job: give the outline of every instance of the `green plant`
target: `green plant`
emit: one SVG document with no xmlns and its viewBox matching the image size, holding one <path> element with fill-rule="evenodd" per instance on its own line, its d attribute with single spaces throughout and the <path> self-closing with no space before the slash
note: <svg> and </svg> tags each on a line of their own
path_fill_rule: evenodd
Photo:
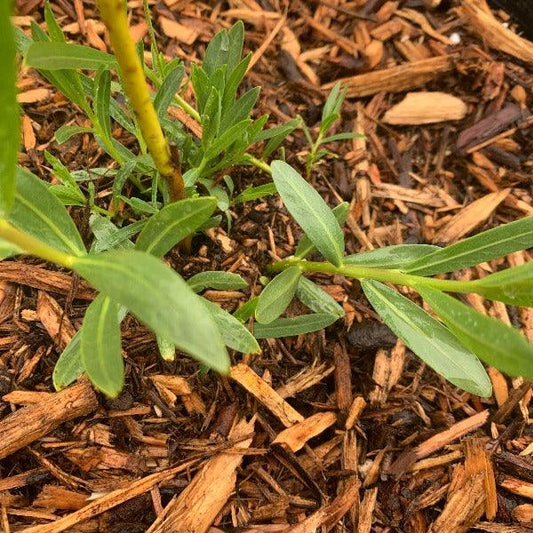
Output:
<svg viewBox="0 0 533 533">
<path fill-rule="evenodd" d="M 310 147 L 310 150 L 305 162 L 306 176 L 309 180 L 312 171 L 321 161 L 327 155 L 335 155 L 329 150 L 321 147 L 326 144 L 342 140 L 352 139 L 360 136 L 359 134 L 351 132 L 345 132 L 327 136 L 327 134 L 335 122 L 339 120 L 341 116 L 341 110 L 346 94 L 346 89 L 341 89 L 341 83 L 337 82 L 328 96 L 322 111 L 321 120 L 315 140 L 309 128 L 301 118 L 301 126 L 303 130 Z"/>
<path fill-rule="evenodd" d="M 114 213 L 96 205 L 93 175 L 86 172 L 71 172 L 50 153 L 44 154 L 61 184 L 52 186 L 25 170 L 16 168 L 18 140 L 12 129 L 19 127 L 16 93 L 15 43 L 7 4 L 1 4 L 2 44 L 9 55 L 1 67 L 5 82 L 0 89 L 0 97 L 6 111 L 0 118 L 0 137 L 5 138 L 0 155 L 2 166 L 0 188 L 0 252 L 3 258 L 22 253 L 29 253 L 75 271 L 100 291 L 87 310 L 82 327 L 59 359 L 54 374 L 56 388 L 68 385 L 84 371 L 98 388 L 110 396 L 116 396 L 122 388 L 124 376 L 120 337 L 120 323 L 128 311 L 155 331 L 163 358 L 173 358 L 176 346 L 209 367 L 225 373 L 230 366 L 226 347 L 249 353 L 259 352 L 258 343 L 241 322 L 217 306 L 197 295 L 207 287 L 242 288 L 247 285 L 238 275 L 221 272 L 207 272 L 185 281 L 158 259 L 178 243 L 209 223 L 220 201 L 216 196 L 200 197 L 192 187 L 213 173 L 213 166 L 221 169 L 243 159 L 249 138 L 262 130 L 266 117 L 249 132 L 253 121 L 248 117 L 231 124 L 228 117 L 235 118 L 235 104 L 248 115 L 254 105 L 246 107 L 235 97 L 248 60 L 240 62 L 243 34 L 241 24 L 216 36 L 206 55 L 208 65 L 196 70 L 217 76 L 229 70 L 228 84 L 220 83 L 218 92 L 211 87 L 208 112 L 217 114 L 217 121 L 205 113 L 201 118 L 204 133 L 197 143 L 165 119 L 168 106 L 178 88 L 184 69 L 177 61 L 165 63 L 153 44 L 154 68 L 148 75 L 159 86 L 152 103 L 142 73 L 143 66 L 129 38 L 122 2 L 101 0 L 99 4 L 113 40 L 116 57 L 89 48 L 67 43 L 47 4 L 44 12 L 50 37 L 35 24 L 32 29 L 33 41 L 18 31 L 17 47 L 28 63 L 40 67 L 40 72 L 87 115 L 92 127 L 65 126 L 55 136 L 62 143 L 76 133 L 91 133 L 119 166 L 112 183 L 112 207 L 123 201 L 143 216 L 134 222 L 121 226 L 110 221 Z M 181 172 L 171 154 L 159 121 L 167 126 L 167 132 L 182 140 L 182 153 L 187 153 L 186 162 L 198 161 L 201 168 L 193 167 L 196 178 L 187 180 L 191 197 L 186 198 Z M 95 237 L 89 253 L 64 205 L 88 205 L 93 210 L 90 223 Z M 141 153 L 138 157 L 113 138 L 110 117 L 136 137 Z M 139 192 L 150 195 L 150 201 L 122 195 L 122 188 L 129 178 Z M 124 110 L 111 94 L 122 91 L 123 86 L 130 105 Z M 112 82 L 110 68 L 118 68 L 123 84 Z M 236 124 L 244 133 L 244 140 L 227 132 Z M 163 205 L 159 203 L 160 176 L 164 178 Z M 272 135 L 261 132 L 264 139 L 280 138 L 278 129 Z M 92 169 L 92 174 L 102 177 L 108 169 Z M 79 69 L 97 70 L 93 79 Z M 211 78 L 198 84 L 198 91 L 204 90 Z M 88 199 L 82 188 L 84 181 L 87 185 Z"/>
<path fill-rule="evenodd" d="M 533 347 L 520 332 L 471 308 L 445 293 L 477 293 L 489 299 L 520 306 L 533 306 L 533 263 L 501 271 L 474 281 L 460 281 L 430 277 L 475 265 L 533 246 L 533 217 L 528 217 L 487 231 L 444 248 L 426 245 L 397 245 L 344 257 L 344 240 L 340 224 L 346 216 L 342 204 L 332 211 L 313 188 L 290 166 L 280 160 L 271 164 L 274 183 L 286 207 L 305 233 L 293 257 L 271 264 L 270 271 L 277 274 L 254 302 L 257 334 L 267 330 L 272 337 L 278 332 L 286 333 L 292 325 L 292 334 L 310 331 L 304 325 L 300 330 L 297 325 L 316 323 L 322 327 L 342 316 L 342 309 L 317 286 L 303 276 L 307 271 L 341 275 L 360 280 L 365 295 L 386 324 L 400 337 L 411 350 L 451 383 L 480 396 L 490 396 L 491 383 L 479 359 L 513 376 L 533 377 Z M 438 317 L 440 322 L 413 302 L 385 284 L 406 286 L 415 290 Z M 294 318 L 279 318 L 295 295 L 315 313 Z M 325 257 L 325 262 L 308 261 L 304 258 L 317 249 Z"/>
<path fill-rule="evenodd" d="M 216 35 L 208 46 L 202 66 L 193 65 L 190 79 L 196 99 L 196 110 L 178 94 L 186 72 L 179 60 L 166 61 L 157 47 L 148 16 L 153 66 L 144 65 L 142 49 L 131 46 L 121 0 L 98 0 L 115 48 L 116 56 L 67 42 L 47 3 L 45 13 L 49 35 L 33 24 L 31 40 L 19 31 L 13 36 L 7 3 L 0 5 L 0 43 L 7 54 L 0 66 L 0 99 L 4 112 L 0 118 L 0 259 L 27 252 L 77 272 L 100 292 L 88 308 L 82 326 L 58 360 L 54 374 L 56 388 L 67 386 L 84 371 L 99 390 L 115 397 L 123 386 L 124 374 L 120 335 L 120 323 L 128 311 L 155 331 L 162 358 L 173 359 L 177 347 L 209 367 L 225 373 L 230 365 L 226 347 L 249 354 L 260 350 L 256 339 L 297 335 L 322 329 L 345 315 L 343 309 L 323 289 L 302 275 L 306 272 L 325 272 L 359 279 L 368 298 L 387 324 L 426 362 L 454 384 L 480 395 L 490 394 L 490 382 L 476 356 L 510 374 L 533 377 L 533 349 L 518 332 L 463 305 L 445 292 L 473 292 L 514 305 L 532 305 L 532 264 L 500 272 L 477 281 L 465 282 L 429 277 L 483 262 L 533 245 L 533 217 L 493 229 L 444 249 L 427 245 L 390 247 L 345 257 L 342 227 L 348 213 L 348 203 L 330 210 L 317 193 L 294 169 L 282 161 L 266 162 L 301 120 L 264 130 L 267 117 L 250 118 L 260 91 L 256 88 L 237 96 L 251 56 L 241 59 L 244 35 L 242 23 Z M 293 257 L 273 264 L 270 271 L 278 273 L 258 297 L 252 298 L 232 315 L 198 295 L 206 288 L 239 289 L 246 287 L 244 279 L 227 272 L 204 272 L 185 281 L 160 260 L 169 250 L 195 232 L 218 223 L 217 209 L 227 211 L 230 206 L 277 192 L 305 233 Z M 70 171 L 50 152 L 44 155 L 60 185 L 53 185 L 16 166 L 18 115 L 15 86 L 15 39 L 19 53 L 86 114 L 91 126 L 65 125 L 55 133 L 60 143 L 79 133 L 91 133 L 118 167 Z M 337 85 L 327 100 L 316 141 L 304 127 L 312 148 L 306 172 L 326 153 L 320 146 L 331 141 L 352 138 L 354 134 L 325 135 L 339 116 L 344 94 Z M 273 182 L 250 188 L 235 196 L 229 172 L 235 165 L 252 165 L 273 176 Z M 88 251 L 65 206 L 85 206 L 91 209 L 90 226 L 95 237 Z M 416 290 L 441 319 L 441 323 L 384 283 L 409 286 Z M 202 132 L 196 138 L 167 114 L 171 103 L 186 112 Z M 95 180 L 111 179 L 111 201 L 107 209 L 97 202 Z M 289 318 L 279 318 L 295 296 L 313 313 Z M 134 136 L 137 146 L 133 151 L 113 137 L 113 122 Z M 255 313 L 257 321 L 252 335 L 244 323 Z M 306 257 L 319 250 L 325 262 L 306 261 Z M 264 143 L 259 158 L 248 151 L 259 143 Z M 152 94 L 145 88 L 143 72 L 156 90 Z M 173 155 L 168 140 L 177 147 L 180 161 Z M 132 194 L 123 193 L 128 180 Z"/>
</svg>

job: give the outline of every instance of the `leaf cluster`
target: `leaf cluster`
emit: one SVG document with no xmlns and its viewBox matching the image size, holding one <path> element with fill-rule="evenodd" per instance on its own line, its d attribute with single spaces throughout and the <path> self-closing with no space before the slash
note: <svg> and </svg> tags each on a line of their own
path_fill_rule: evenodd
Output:
<svg viewBox="0 0 533 533">
<path fill-rule="evenodd" d="M 344 257 L 344 238 L 341 229 L 348 208 L 343 203 L 332 211 L 308 182 L 285 162 L 275 160 L 272 164 L 273 180 L 286 207 L 305 233 L 297 247 L 295 257 L 271 265 L 272 271 L 281 271 L 266 286 L 255 304 L 255 317 L 261 327 L 274 330 L 287 321 L 319 322 L 324 315 L 334 320 L 342 316 L 342 308 L 318 287 L 304 276 L 304 272 L 322 272 L 342 275 L 359 279 L 366 297 L 384 321 L 408 347 L 437 372 L 455 385 L 480 396 L 490 396 L 491 384 L 480 360 L 513 376 L 533 377 L 533 347 L 519 331 L 470 307 L 447 293 L 477 293 L 488 299 L 521 306 L 533 306 L 533 263 L 500 271 L 471 282 L 464 282 L 431 277 L 493 260 L 516 251 L 533 247 L 533 217 L 528 217 L 484 232 L 444 248 L 427 245 L 396 245 Z M 295 296 L 315 313 L 293 318 L 280 318 Z M 415 290 L 437 318 L 385 283 L 408 286 Z M 323 262 L 308 261 L 304 258 L 316 249 L 327 260 Z M 303 324 L 301 329 L 291 330 L 299 334 L 308 330 Z"/>
</svg>

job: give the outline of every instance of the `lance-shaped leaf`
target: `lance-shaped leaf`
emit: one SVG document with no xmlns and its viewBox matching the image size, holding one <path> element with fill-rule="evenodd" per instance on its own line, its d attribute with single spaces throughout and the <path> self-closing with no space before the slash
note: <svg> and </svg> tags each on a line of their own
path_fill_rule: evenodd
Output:
<svg viewBox="0 0 533 533">
<path fill-rule="evenodd" d="M 453 297 L 431 288 L 422 287 L 417 289 L 424 299 L 460 342 L 485 362 L 512 376 L 521 376 L 527 378 L 533 378 L 533 347 L 519 331 L 498 320 L 485 315 L 462 303 Z"/>
<path fill-rule="evenodd" d="M 297 267 L 290 267 L 279 274 L 268 283 L 259 297 L 258 304 L 255 313 L 257 321 L 264 324 L 270 323 L 281 315 L 286 309 L 292 300 L 295 294 L 299 279 L 301 275 L 301 270 Z"/>
<path fill-rule="evenodd" d="M 239 290 L 247 287 L 246 281 L 239 275 L 231 272 L 215 271 L 206 271 L 195 275 L 188 279 L 187 283 L 194 292 L 198 293 L 208 288 L 219 290 Z"/>
<path fill-rule="evenodd" d="M 394 290 L 379 282 L 367 280 L 362 280 L 361 284 L 368 299 L 383 320 L 396 335 L 402 339 L 409 348 L 439 374 L 455 385 L 469 392 L 484 397 L 491 396 L 491 383 L 483 367 L 477 358 L 462 345 L 448 329 L 418 306 Z"/>
<path fill-rule="evenodd" d="M 3 1 L 0 5 L 0 43 L 3 56 L 0 64 L 0 110 L 0 216 L 7 217 L 12 207 L 14 201 L 16 168 L 19 143 L 19 134 L 20 124 L 19 111 L 16 96 L 16 63 L 15 59 L 16 49 L 13 28 L 11 24 L 11 2 Z"/>
<path fill-rule="evenodd" d="M 53 383 L 56 390 L 61 390 L 75 381 L 83 374 L 84 370 L 81 358 L 81 333 L 83 329 L 83 323 L 81 329 L 74 335 L 69 343 L 63 351 L 57 361 L 53 373 Z M 120 324 L 127 313 L 127 309 L 123 306 L 119 306 L 118 318 Z M 109 300 L 108 296 L 104 298 Z"/>
<path fill-rule="evenodd" d="M 316 248 L 308 236 L 304 234 L 297 246 L 295 253 L 295 257 L 302 259 L 315 252 Z M 343 202 L 335 207 L 332 211 L 338 223 L 342 228 L 346 220 L 349 213 L 350 205 L 348 202 Z"/>
<path fill-rule="evenodd" d="M 418 259 L 405 267 L 403 271 L 413 274 L 426 276 L 455 270 L 468 267 L 506 255 L 513 252 L 533 247 L 533 215 L 492 229 L 461 241 Z"/>
<path fill-rule="evenodd" d="M 176 348 L 174 344 L 161 336 L 156 334 L 156 338 L 158 346 L 159 351 L 162 358 L 166 361 L 174 361 L 176 353 Z"/>
<path fill-rule="evenodd" d="M 203 298 L 202 302 L 211 315 L 218 327 L 226 346 L 242 353 L 259 353 L 261 350 L 255 338 L 243 324 L 235 317 L 217 305 Z"/>
<path fill-rule="evenodd" d="M 124 384 L 124 365 L 121 353 L 121 339 L 119 318 L 118 314 L 120 305 L 100 293 L 86 310 L 80 335 L 80 348 L 81 362 L 86 373 L 94 386 L 110 397 L 116 397 L 120 392 Z"/>
<path fill-rule="evenodd" d="M 54 388 L 58 391 L 63 389 L 72 383 L 82 375 L 84 370 L 81 360 L 81 351 L 80 346 L 81 330 L 74 335 L 69 343 L 63 351 L 57 361 L 53 373 L 53 380 Z"/>
<path fill-rule="evenodd" d="M 472 292 L 475 292 L 489 299 L 503 302 L 511 305 L 533 307 L 533 261 L 520 266 L 507 269 L 490 275 L 484 278 L 472 282 Z"/>
<path fill-rule="evenodd" d="M 97 70 L 101 68 L 111 69 L 116 67 L 116 61 L 113 55 L 85 46 L 61 42 L 46 42 L 44 41 L 31 44 L 27 52 L 25 60 L 27 65 L 37 69 L 42 69 L 48 71 L 78 69 Z"/>
<path fill-rule="evenodd" d="M 18 168 L 15 201 L 9 219 L 14 225 L 42 241 L 69 254 L 79 256 L 85 254 L 85 248 L 80 235 L 73 221 L 59 199 L 55 196 L 41 180 L 29 172 Z"/>
<path fill-rule="evenodd" d="M 322 329 L 334 323 L 338 318 L 337 316 L 323 313 L 313 313 L 315 314 L 303 315 L 291 318 L 281 318 L 273 321 L 268 324 L 263 324 L 257 323 L 254 327 L 254 335 L 257 339 L 274 338 L 280 338 L 294 336 L 314 332 Z"/>
<path fill-rule="evenodd" d="M 271 165 L 273 181 L 287 209 L 309 238 L 325 258 L 336 266 L 341 266 L 344 249 L 344 238 L 340 226 L 331 210 L 313 187 L 289 165 L 282 161 L 274 161 Z"/>
<path fill-rule="evenodd" d="M 345 314 L 344 310 L 330 295 L 317 285 L 302 275 L 299 280 L 296 292 L 296 295 L 300 301 L 310 309 L 316 313 L 321 313 L 330 314 L 338 318 L 342 318 Z"/>
<path fill-rule="evenodd" d="M 417 245 L 394 245 L 346 256 L 343 261 L 344 264 L 390 269 L 400 269 L 418 259 L 441 249 L 432 245 L 419 244 Z"/>
<path fill-rule="evenodd" d="M 73 269 L 86 279 L 96 288 L 112 299 L 122 304 L 134 315 L 157 333 L 197 360 L 221 372 L 227 372 L 229 368 L 229 359 L 217 327 L 197 296 L 182 278 L 159 260 L 148 254 L 134 250 L 120 250 L 76 258 L 73 262 Z"/>
<path fill-rule="evenodd" d="M 175 245 L 193 232 L 210 217 L 217 205 L 217 200 L 213 197 L 203 197 L 185 199 L 168 205 L 156 214 L 150 218 L 139 235 L 136 242 L 136 249 L 147 252 L 158 257 L 163 256 Z"/>
</svg>

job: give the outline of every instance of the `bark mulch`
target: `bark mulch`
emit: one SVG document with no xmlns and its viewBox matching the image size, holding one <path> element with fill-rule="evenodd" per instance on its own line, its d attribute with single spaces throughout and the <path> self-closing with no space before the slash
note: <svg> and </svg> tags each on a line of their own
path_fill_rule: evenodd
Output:
<svg viewBox="0 0 533 533">
<path fill-rule="evenodd" d="M 533 529 L 533 436 L 530 409 L 532 383 L 489 370 L 494 387 L 494 397 L 484 400 L 456 389 L 429 369 L 380 323 L 355 282 L 341 278 L 315 277 L 344 307 L 347 317 L 321 333 L 262 342 L 263 354 L 254 358 L 234 355 L 230 377 L 199 373 L 198 365 L 184 356 L 169 364 L 159 359 L 153 334 L 130 317 L 123 324 L 126 387 L 117 400 L 98 395 L 84 379 L 61 392 L 54 391 L 50 376 L 58 356 L 80 325 L 93 289 L 69 273 L 31 257 L 0 262 L 0 522 L 3 532 L 289 532 L 523 532 Z M 151 1 L 155 28 L 166 55 L 199 60 L 214 32 L 242 18 L 246 25 L 246 48 L 255 54 L 247 84 L 263 87 L 259 112 L 269 113 L 272 126 L 301 114 L 309 126 L 316 126 L 327 90 L 339 79 L 350 88 L 338 130 L 365 133 L 365 137 L 331 146 L 338 154 L 313 171 L 312 182 L 332 206 L 345 199 L 352 205 L 345 233 L 349 253 L 400 243 L 451 243 L 465 236 L 532 214 L 532 128 L 533 44 L 520 36 L 513 20 L 495 4 L 491 12 L 481 0 L 367 0 L 185 2 L 181 0 Z M 275 196 L 234 208 L 232 230 L 224 226 L 195 238 L 191 257 L 174 251 L 166 258 L 185 278 L 202 270 L 226 269 L 243 275 L 251 288 L 238 292 L 210 291 L 204 296 L 232 311 L 259 291 L 259 277 L 270 260 L 292 254 L 299 232 Z M 22 69 L 19 83 L 23 125 L 21 164 L 42 177 L 51 178 L 42 152 L 47 149 L 74 170 L 112 164 L 90 136 L 76 136 L 59 147 L 53 133 L 63 123 L 84 125 L 86 118 L 32 70 Z M 104 50 L 107 42 L 92 0 L 54 0 L 51 6 L 69 38 Z M 465 298 L 478 310 L 521 328 L 533 342 L 533 310 L 513 308 L 472 295 Z M 19 0 L 15 23 L 26 32 L 32 21 L 43 24 L 43 0 Z M 527 250 L 454 275 L 462 280 L 532 259 Z M 300 168 L 307 149 L 302 131 L 296 131 L 286 143 L 287 159 Z M 147 35 L 140 1 L 130 1 L 132 31 L 139 40 Z M 258 171 L 236 171 L 233 176 L 238 190 L 268 181 Z M 86 210 L 71 211 L 83 234 L 89 238 Z M 96 181 L 101 205 L 109 201 L 109 180 Z M 135 150 L 134 140 L 117 126 L 114 135 Z"/>
</svg>

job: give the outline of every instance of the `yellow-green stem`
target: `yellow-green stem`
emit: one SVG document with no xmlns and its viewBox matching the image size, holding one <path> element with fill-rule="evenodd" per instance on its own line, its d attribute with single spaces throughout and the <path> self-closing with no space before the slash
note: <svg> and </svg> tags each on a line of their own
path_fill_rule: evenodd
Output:
<svg viewBox="0 0 533 533">
<path fill-rule="evenodd" d="M 173 202 L 185 197 L 183 180 L 178 165 L 173 162 L 168 144 L 164 135 L 152 102 L 141 64 L 137 55 L 134 44 L 130 36 L 127 15 L 124 9 L 122 0 L 97 0 L 102 20 L 108 30 L 115 56 L 119 65 L 125 92 L 128 97 L 135 114 L 145 142 L 158 170 L 168 183 L 170 197 Z"/>
<path fill-rule="evenodd" d="M 13 244 L 22 250 L 27 253 L 41 258 L 54 263 L 59 264 L 67 268 L 72 268 L 75 257 L 65 253 L 47 244 L 20 230 L 4 219 L 0 218 L 0 237 Z"/>
<path fill-rule="evenodd" d="M 295 259 L 287 259 L 274 263 L 268 267 L 271 272 L 278 272 L 286 269 L 292 266 L 296 266 L 304 271 L 326 273 L 340 275 L 357 279 L 373 279 L 373 280 L 416 288 L 420 286 L 430 287 L 447 292 L 469 293 L 476 292 L 476 285 L 472 282 L 466 281 L 448 280 L 424 277 L 404 273 L 398 270 L 362 266 L 346 264 L 336 268 L 333 264 L 325 262 L 317 262 Z"/>
</svg>

